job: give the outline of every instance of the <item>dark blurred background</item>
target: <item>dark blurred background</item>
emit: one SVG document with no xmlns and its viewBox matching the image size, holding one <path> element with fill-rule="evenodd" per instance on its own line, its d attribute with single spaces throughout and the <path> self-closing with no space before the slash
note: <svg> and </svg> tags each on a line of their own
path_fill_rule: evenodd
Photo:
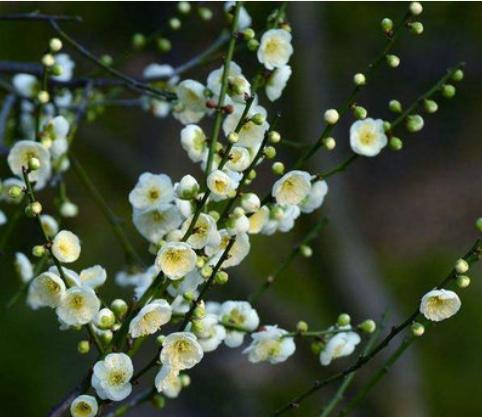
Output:
<svg viewBox="0 0 482 417">
<path fill-rule="evenodd" d="M 439 113 L 426 117 L 426 128 L 416 136 L 399 132 L 405 141 L 405 150 L 397 153 L 386 151 L 376 159 L 360 159 L 345 173 L 329 181 L 330 190 L 323 211 L 331 221 L 313 246 L 315 254 L 311 259 L 297 259 L 258 306 L 262 321 L 292 329 L 300 318 L 316 329 L 327 325 L 343 310 L 352 314 L 354 321 L 380 316 L 387 307 L 393 324 L 412 311 L 420 295 L 441 279 L 476 237 L 474 222 L 482 213 L 482 143 L 480 133 L 482 78 L 482 7 L 480 3 L 424 3 L 424 34 L 418 38 L 406 32 L 394 50 L 402 59 L 398 70 L 381 68 L 359 99 L 372 116 L 391 118 L 386 105 L 394 97 L 407 106 L 457 62 L 466 61 L 465 78 L 453 100 L 441 100 Z M 363 71 L 385 42 L 378 23 L 386 16 L 399 20 L 409 3 L 296 3 L 288 4 L 288 15 L 293 27 L 295 50 L 291 63 L 295 71 L 283 98 L 271 107 L 283 115 L 279 127 L 283 136 L 297 142 L 314 141 L 321 129 L 324 109 L 340 105 L 350 92 L 353 73 Z M 482 415 L 480 376 L 482 368 L 481 304 L 482 287 L 480 267 L 472 271 L 473 285 L 462 293 L 463 308 L 456 317 L 433 328 L 411 348 L 354 415 L 378 417 L 436 417 Z M 157 119 L 137 108 L 110 108 L 96 122 L 80 127 L 73 149 L 117 214 L 127 221 L 127 229 L 135 245 L 144 250 L 146 245 L 130 224 L 130 208 L 126 196 L 143 171 L 164 172 L 176 178 L 194 170 L 178 143 L 181 125 L 172 119 Z M 59 332 L 55 316 L 48 308 L 33 312 L 22 302 L 0 313 L 0 391 L 1 415 L 20 417 L 44 416 L 49 408 L 77 382 L 94 357 L 78 355 L 76 345 L 83 335 L 73 332 Z M 282 365 L 251 365 L 239 351 L 220 348 L 191 372 L 193 384 L 160 412 L 147 404 L 131 415 L 210 416 L 233 417 L 266 415 L 313 382 L 350 363 L 353 358 L 339 360 L 330 369 L 322 368 L 307 343 L 299 342 L 296 355 Z M 109 53 L 115 63 L 130 51 L 130 38 L 134 32 L 149 34 L 164 26 L 175 10 L 175 3 L 13 3 L 0 3 L 0 14 L 38 10 L 46 13 L 81 15 L 83 24 L 68 23 L 62 26 L 97 54 Z M 112 279 L 122 262 L 122 253 L 108 225 L 73 173 L 67 175 L 69 196 L 81 207 L 80 216 L 64 224 L 80 235 L 85 245 L 77 268 L 99 263 L 107 267 L 111 280 L 104 291 L 108 298 L 128 293 L 116 287 Z M 255 237 L 249 259 L 233 272 L 230 285 L 212 292 L 214 299 L 241 299 L 257 287 L 321 215 L 319 211 L 302 219 L 293 231 L 273 237 Z M 182 30 L 170 37 L 174 49 L 164 56 L 153 50 L 136 53 L 119 67 L 127 73 L 140 76 L 145 65 L 155 62 L 179 65 L 213 42 L 223 24 L 222 3 L 204 3 L 215 13 L 211 22 L 203 22 L 194 15 L 188 18 Z M 0 60 L 38 61 L 53 31 L 41 22 L 0 22 Z M 316 173 L 334 165 L 348 155 L 348 129 L 352 121 L 349 116 L 335 130 L 337 149 L 314 158 L 309 169 Z M 3 306 L 20 285 L 12 272 L 10 255 L 0 261 L 2 284 L 0 302 Z M 16 231 L 13 248 L 29 253 L 37 238 L 33 224 L 27 222 Z M 256 28 L 263 28 L 265 18 L 276 3 L 246 3 Z M 315 395 L 292 415 L 316 416 L 331 390 Z M 210 65 L 184 75 L 204 82 L 210 69 L 221 65 L 221 57 Z M 267 165 L 255 185 L 265 191 L 273 179 Z M 234 57 L 251 74 L 255 58 L 245 53 Z M 348 398 L 376 367 L 373 363 L 358 375 Z M 77 58 L 76 75 L 89 74 L 94 67 Z M 285 148 L 280 151 L 285 162 L 296 159 L 300 150 Z M 136 363 L 145 363 L 154 348 L 147 345 Z M 2 178 L 8 172 L 2 161 Z"/>
</svg>

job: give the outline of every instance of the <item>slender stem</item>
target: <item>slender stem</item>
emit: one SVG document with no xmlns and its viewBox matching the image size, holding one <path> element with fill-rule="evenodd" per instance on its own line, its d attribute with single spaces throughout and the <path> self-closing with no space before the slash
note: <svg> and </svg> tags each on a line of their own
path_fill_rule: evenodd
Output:
<svg viewBox="0 0 482 417">
<path fill-rule="evenodd" d="M 386 348 L 394 338 L 412 323 L 419 315 L 419 307 L 417 306 L 411 315 L 403 322 L 393 327 L 389 333 L 367 355 L 363 355 L 352 365 L 344 370 L 334 374 L 323 380 L 316 380 L 310 387 L 294 398 L 288 403 L 276 410 L 271 416 L 276 417 L 281 415 L 292 409 L 297 408 L 306 399 L 322 388 L 332 383 L 342 379 L 346 376 L 356 371 L 374 358 L 377 354 Z M 482 254 L 482 239 L 478 239 L 467 253 L 463 257 L 470 265 L 481 259 Z M 437 288 L 443 288 L 451 281 L 457 278 L 457 273 L 453 268 L 448 275 L 437 285 Z"/>
<path fill-rule="evenodd" d="M 107 203 L 101 193 L 96 187 L 80 163 L 75 157 L 71 155 L 72 167 L 75 173 L 103 214 L 111 226 L 112 230 L 117 238 L 123 249 L 127 263 L 131 265 L 134 261 L 140 265 L 144 264 L 142 259 L 128 239 L 118 217 L 116 216 Z"/>
<path fill-rule="evenodd" d="M 236 4 L 231 29 L 231 35 L 226 56 L 224 62 L 223 72 L 221 82 L 221 86 L 216 111 L 216 115 L 210 143 L 210 147 L 206 167 L 206 179 L 211 170 L 215 151 L 217 144 L 224 112 L 223 110 L 226 92 L 227 90 L 230 65 L 233 56 L 236 43 L 236 34 L 241 3 L 239 0 Z"/>
<path fill-rule="evenodd" d="M 4 15 L 0 15 L 0 21 L 19 21 L 23 20 L 30 21 L 48 21 L 46 22 L 55 21 L 70 21 L 81 22 L 82 18 L 79 16 L 57 15 L 50 15 L 41 13 L 37 11 L 30 13 L 20 13 Z"/>
</svg>

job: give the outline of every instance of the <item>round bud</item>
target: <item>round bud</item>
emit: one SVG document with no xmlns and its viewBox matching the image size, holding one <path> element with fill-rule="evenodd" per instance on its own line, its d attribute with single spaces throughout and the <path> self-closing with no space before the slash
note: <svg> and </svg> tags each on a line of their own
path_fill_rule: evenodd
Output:
<svg viewBox="0 0 482 417">
<path fill-rule="evenodd" d="M 109 55 L 107 54 L 105 54 L 100 57 L 100 62 L 105 66 L 111 66 L 113 63 L 113 58 Z"/>
<path fill-rule="evenodd" d="M 238 218 L 245 215 L 245 212 L 243 208 L 238 206 L 233 210 L 232 215 L 234 218 Z"/>
<path fill-rule="evenodd" d="M 321 354 L 320 353 L 323 349 L 323 343 L 320 341 L 314 341 L 311 345 L 311 350 L 313 354 L 317 355 Z"/>
<path fill-rule="evenodd" d="M 259 47 L 259 42 L 255 39 L 250 39 L 247 43 L 248 50 L 252 51 L 253 52 L 257 51 L 257 50 Z"/>
<path fill-rule="evenodd" d="M 424 110 L 428 113 L 435 113 L 438 109 L 438 105 L 434 100 L 426 99 L 424 101 Z"/>
<path fill-rule="evenodd" d="M 411 330 L 413 335 L 419 337 L 423 335 L 425 331 L 425 329 L 424 325 L 418 322 L 414 322 L 411 326 Z"/>
<path fill-rule="evenodd" d="M 365 119 L 366 118 L 368 114 L 366 109 L 364 107 L 360 106 L 355 106 L 353 109 L 353 113 L 355 118 L 359 120 Z"/>
<path fill-rule="evenodd" d="M 206 314 L 206 310 L 205 306 L 204 301 L 200 301 L 196 306 L 193 311 L 193 317 L 196 319 L 202 319 L 204 318 Z"/>
<path fill-rule="evenodd" d="M 151 401 L 153 406 L 159 410 L 164 408 L 165 406 L 165 401 L 166 403 L 164 396 L 161 395 L 156 393 L 152 398 Z"/>
<path fill-rule="evenodd" d="M 248 174 L 248 178 L 249 180 L 253 180 L 255 179 L 257 174 L 256 175 L 256 170 L 252 169 L 253 170 L 250 170 Z"/>
<path fill-rule="evenodd" d="M 102 330 L 100 334 L 100 338 L 103 343 L 103 344 L 107 345 L 108 344 L 112 341 L 113 337 L 113 332 L 110 330 Z"/>
<path fill-rule="evenodd" d="M 124 317 L 128 310 L 128 306 L 126 302 L 124 300 L 120 299 L 116 299 L 111 302 L 110 307 L 113 312 L 118 320 L 120 320 Z"/>
<path fill-rule="evenodd" d="M 336 142 L 334 138 L 332 137 L 325 137 L 327 138 L 323 138 L 322 142 L 325 149 L 329 151 L 332 151 L 336 146 Z"/>
<path fill-rule="evenodd" d="M 210 210 L 208 214 L 217 222 L 220 218 L 220 214 L 219 212 L 215 210 Z"/>
<path fill-rule="evenodd" d="M 79 353 L 82 354 L 87 354 L 90 350 L 90 342 L 87 340 L 81 340 L 78 344 L 77 348 Z"/>
<path fill-rule="evenodd" d="M 15 200 L 19 198 L 22 195 L 23 191 L 21 187 L 16 185 L 12 185 L 8 190 L 8 193 L 9 197 Z"/>
<path fill-rule="evenodd" d="M 457 69 L 453 74 L 452 76 L 452 80 L 456 82 L 460 82 L 464 77 L 464 74 L 462 70 L 461 69 Z"/>
<path fill-rule="evenodd" d="M 251 28 L 246 28 L 242 33 L 245 40 L 248 41 L 255 38 L 255 31 Z"/>
<path fill-rule="evenodd" d="M 423 12 L 423 8 L 420 2 L 414 1 L 409 5 L 409 9 L 410 13 L 414 16 L 418 16 L 419 15 Z"/>
<path fill-rule="evenodd" d="M 276 161 L 278 162 L 273 163 L 272 168 L 272 172 L 276 175 L 283 175 L 285 168 L 284 164 L 282 162 Z"/>
<path fill-rule="evenodd" d="M 403 142 L 400 138 L 396 137 L 391 137 L 389 142 L 389 146 L 391 150 L 396 151 L 400 151 L 403 147 Z"/>
<path fill-rule="evenodd" d="M 38 170 L 41 166 L 40 160 L 38 158 L 34 157 L 33 157 L 29 159 L 28 164 L 29 169 L 33 171 Z"/>
<path fill-rule="evenodd" d="M 191 10 L 191 4 L 187 1 L 182 1 L 177 4 L 177 9 L 179 13 L 184 14 L 188 14 Z"/>
<path fill-rule="evenodd" d="M 169 39 L 165 38 L 158 38 L 156 41 L 157 46 L 159 51 L 163 53 L 169 52 L 171 50 L 172 46 L 172 45 Z"/>
<path fill-rule="evenodd" d="M 204 265 L 201 270 L 201 273 L 202 277 L 206 278 L 206 279 L 210 277 L 212 275 L 213 269 L 212 267 L 208 265 Z"/>
<path fill-rule="evenodd" d="M 309 328 L 307 322 L 303 321 L 298 321 L 297 325 L 296 323 L 296 328 L 297 332 L 302 333 L 307 332 Z"/>
<path fill-rule="evenodd" d="M 66 202 L 63 202 L 60 208 L 60 214 L 64 217 L 68 218 L 75 217 L 78 215 L 78 206 L 75 204 L 69 201 L 64 201 Z"/>
<path fill-rule="evenodd" d="M 406 119 L 406 126 L 407 130 L 411 133 L 414 133 L 420 131 L 424 126 L 424 122 L 423 118 L 419 115 L 408 115 Z"/>
<path fill-rule="evenodd" d="M 376 325 L 375 321 L 371 320 L 372 319 L 367 319 L 357 326 L 362 331 L 366 333 L 373 333 L 376 329 Z"/>
<path fill-rule="evenodd" d="M 55 64 L 55 60 L 52 54 L 45 54 L 42 58 L 42 64 L 46 67 L 51 67 Z"/>
<path fill-rule="evenodd" d="M 198 334 L 204 331 L 205 327 L 204 326 L 200 320 L 193 320 L 191 323 L 191 330 L 196 334 Z"/>
<path fill-rule="evenodd" d="M 275 206 L 271 209 L 270 213 L 271 217 L 277 220 L 281 220 L 282 219 L 284 215 L 284 211 L 282 207 L 280 206 Z"/>
<path fill-rule="evenodd" d="M 389 132 L 391 129 L 391 123 L 387 121 L 384 121 L 383 124 L 383 128 L 385 133 Z"/>
<path fill-rule="evenodd" d="M 62 75 L 64 71 L 62 66 L 58 64 L 56 64 L 51 68 L 50 72 L 51 70 L 52 75 L 57 76 L 58 76 Z"/>
<path fill-rule="evenodd" d="M 205 264 L 206 262 L 204 257 L 202 256 L 197 256 L 196 261 L 196 265 L 198 268 L 202 268 Z"/>
<path fill-rule="evenodd" d="M 462 274 L 466 273 L 469 269 L 469 265 L 467 261 L 466 260 L 461 258 L 456 261 L 454 268 L 457 274 Z"/>
<path fill-rule="evenodd" d="M 188 291 L 183 294 L 184 301 L 190 302 L 194 300 L 195 296 L 194 292 Z"/>
<path fill-rule="evenodd" d="M 235 132 L 231 132 L 230 134 L 229 132 L 228 138 L 227 138 L 229 142 L 233 144 L 238 142 L 239 140 L 239 134 Z"/>
<path fill-rule="evenodd" d="M 100 329 L 105 330 L 109 329 L 115 324 L 116 318 L 113 311 L 107 308 L 102 308 L 96 315 L 94 319 L 94 325 Z"/>
<path fill-rule="evenodd" d="M 241 200 L 241 205 L 245 211 L 245 212 L 249 213 L 252 213 L 256 211 L 260 208 L 261 204 L 261 202 L 258 196 L 254 193 L 246 193 L 242 195 Z"/>
<path fill-rule="evenodd" d="M 362 73 L 358 73 L 354 75 L 353 80 L 354 84 L 357 86 L 362 86 L 366 84 L 366 78 L 364 74 Z"/>
<path fill-rule="evenodd" d="M 58 52 L 62 49 L 63 45 L 62 41 L 58 38 L 51 38 L 49 42 L 49 47 L 52 52 Z"/>
<path fill-rule="evenodd" d="M 476 220 L 475 225 L 478 231 L 482 233 L 482 217 L 481 217 Z"/>
<path fill-rule="evenodd" d="M 384 33 L 390 33 L 393 29 L 393 21 L 389 18 L 383 18 L 381 22 L 381 27 Z"/>
<path fill-rule="evenodd" d="M 160 346 L 162 346 L 165 340 L 166 336 L 164 335 L 160 335 L 156 337 L 156 343 Z"/>
<path fill-rule="evenodd" d="M 214 282 L 219 285 L 223 285 L 227 283 L 229 278 L 228 274 L 224 271 L 218 271 L 215 275 Z"/>
<path fill-rule="evenodd" d="M 41 90 L 37 95 L 37 99 L 41 104 L 45 104 L 49 102 L 50 97 L 48 92 L 44 90 Z"/>
<path fill-rule="evenodd" d="M 264 146 L 263 152 L 266 158 L 269 159 L 274 159 L 276 156 L 276 149 L 272 146 L 266 146 L 265 148 Z"/>
<path fill-rule="evenodd" d="M 46 250 L 45 246 L 41 245 L 35 245 L 32 249 L 32 255 L 36 257 L 42 257 L 46 254 Z"/>
<path fill-rule="evenodd" d="M 351 318 L 347 313 L 343 313 L 339 315 L 337 319 L 337 324 L 340 326 L 346 326 L 350 324 L 351 322 Z"/>
<path fill-rule="evenodd" d="M 132 41 L 132 46 L 137 49 L 140 49 L 144 47 L 146 43 L 146 39 L 144 35 L 140 33 L 136 33 L 132 36 L 131 43 Z"/>
<path fill-rule="evenodd" d="M 180 19 L 176 18 L 171 18 L 168 23 L 170 27 L 172 30 L 176 30 L 180 29 L 181 25 L 181 23 Z"/>
<path fill-rule="evenodd" d="M 189 175 L 184 175 L 186 176 L 182 177 L 176 189 L 176 192 L 179 198 L 186 200 L 190 200 L 196 197 L 199 191 L 200 187 L 198 182 L 193 176 Z"/>
<path fill-rule="evenodd" d="M 34 201 L 26 207 L 26 215 L 29 217 L 34 217 L 42 213 L 42 206 L 40 202 L 36 201 Z"/>
<path fill-rule="evenodd" d="M 416 35 L 420 35 L 423 33 L 424 29 L 423 25 L 422 23 L 417 21 L 410 24 L 410 32 Z"/>
<path fill-rule="evenodd" d="M 337 110 L 335 109 L 327 109 L 324 114 L 324 118 L 325 122 L 332 125 L 337 123 L 339 119 L 339 114 Z"/>
<path fill-rule="evenodd" d="M 442 87 L 442 95 L 446 98 L 451 98 L 455 96 L 456 90 L 454 86 L 450 84 L 444 84 Z"/>
<path fill-rule="evenodd" d="M 389 110 L 395 113 L 401 113 L 402 111 L 402 107 L 401 103 L 397 100 L 390 100 L 389 103 Z"/>
<path fill-rule="evenodd" d="M 189 375 L 185 374 L 181 374 L 180 377 L 182 386 L 185 387 L 189 386 L 191 382 Z"/>
<path fill-rule="evenodd" d="M 266 118 L 263 114 L 259 113 L 256 113 L 251 119 L 251 121 L 255 124 L 260 126 L 261 125 L 266 122 Z"/>
<path fill-rule="evenodd" d="M 387 55 L 386 56 L 386 61 L 388 65 L 392 68 L 394 68 L 398 67 L 400 63 L 400 59 L 398 56 L 391 54 Z"/>
<path fill-rule="evenodd" d="M 270 142 L 271 143 L 275 144 L 280 142 L 281 140 L 281 136 L 279 132 L 275 131 L 270 131 L 268 134 L 268 139 Z"/>
<path fill-rule="evenodd" d="M 471 281 L 470 277 L 469 277 L 465 275 L 460 275 L 459 277 L 458 275 L 456 282 L 458 287 L 461 288 L 466 288 L 470 285 Z"/>
<path fill-rule="evenodd" d="M 211 20 L 213 13 L 209 8 L 205 7 L 201 7 L 198 9 L 198 13 L 201 19 L 205 21 Z"/>
<path fill-rule="evenodd" d="M 312 256 L 313 252 L 312 248 L 310 246 L 306 245 L 301 245 L 300 248 L 300 253 L 303 257 L 308 258 Z"/>
</svg>

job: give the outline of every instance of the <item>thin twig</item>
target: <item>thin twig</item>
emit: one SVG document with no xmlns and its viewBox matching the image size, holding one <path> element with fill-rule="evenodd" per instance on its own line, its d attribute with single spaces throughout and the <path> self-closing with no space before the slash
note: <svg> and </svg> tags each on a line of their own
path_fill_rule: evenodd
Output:
<svg viewBox="0 0 482 417">
<path fill-rule="evenodd" d="M 55 21 L 69 21 L 82 22 L 82 18 L 80 16 L 58 15 L 51 15 L 45 14 L 38 12 L 33 12 L 29 13 L 20 13 L 5 15 L 0 15 L 0 21 L 48 21 L 46 22 Z"/>
</svg>

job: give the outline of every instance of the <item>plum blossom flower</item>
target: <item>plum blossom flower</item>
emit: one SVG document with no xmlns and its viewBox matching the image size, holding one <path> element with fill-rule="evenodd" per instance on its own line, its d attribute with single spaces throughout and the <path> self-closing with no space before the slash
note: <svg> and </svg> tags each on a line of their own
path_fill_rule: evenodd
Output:
<svg viewBox="0 0 482 417">
<path fill-rule="evenodd" d="M 311 189 L 311 176 L 308 172 L 296 170 L 287 173 L 273 184 L 272 194 L 278 204 L 285 205 L 297 205 L 301 203 L 305 197 L 307 197 Z"/>
<path fill-rule="evenodd" d="M 175 205 L 169 204 L 142 210 L 135 209 L 133 213 L 133 223 L 140 234 L 149 241 L 156 244 L 169 232 L 178 228 L 181 224 L 183 219 L 179 210 Z"/>
<path fill-rule="evenodd" d="M 72 417 L 96 417 L 98 410 L 98 404 L 96 398 L 90 395 L 84 395 L 79 396 L 75 398 L 71 404 L 70 408 L 70 412 Z"/>
<path fill-rule="evenodd" d="M 356 333 L 352 331 L 348 331 L 335 334 L 329 339 L 324 348 L 320 353 L 320 361 L 322 365 L 326 366 L 330 364 L 332 360 L 342 357 L 351 355 L 354 351 L 356 347 L 360 342 L 360 336 Z"/>
<path fill-rule="evenodd" d="M 296 347 L 293 338 L 287 336 L 288 332 L 275 326 L 264 326 L 261 330 L 252 334 L 252 343 L 242 352 L 248 355 L 248 360 L 253 363 L 256 363 L 266 361 L 272 364 L 276 364 L 284 361 L 295 352 Z"/>
<path fill-rule="evenodd" d="M 203 158 L 203 155 L 206 149 L 206 137 L 202 129 L 198 126 L 194 124 L 189 124 L 181 130 L 181 144 L 183 148 L 187 153 L 189 158 L 194 162 L 201 162 Z"/>
<path fill-rule="evenodd" d="M 65 230 L 61 230 L 55 237 L 52 242 L 52 246 L 51 248 L 53 256 L 59 261 L 63 263 L 70 263 L 74 262 L 79 258 L 81 250 L 80 240 L 75 234 L 69 231 Z"/>
<path fill-rule="evenodd" d="M 220 308 L 219 315 L 221 323 L 227 327 L 226 331 L 225 344 L 230 347 L 239 347 L 243 342 L 245 333 L 256 329 L 259 325 L 259 317 L 255 309 L 246 301 L 225 301 Z"/>
<path fill-rule="evenodd" d="M 383 120 L 368 118 L 366 119 L 357 121 L 353 123 L 350 129 L 350 144 L 353 151 L 354 152 L 360 155 L 371 157 L 376 156 L 387 145 L 388 141 L 383 125 Z"/>
<path fill-rule="evenodd" d="M 34 270 L 32 264 L 26 255 L 20 252 L 16 252 L 14 260 L 14 267 L 22 282 L 27 283 L 33 278 L 34 274 Z"/>
<path fill-rule="evenodd" d="M 106 356 L 104 360 L 99 361 L 94 365 L 91 383 L 97 394 L 102 399 L 109 399 L 113 401 L 121 401 L 131 394 L 132 388 L 130 381 L 133 375 L 133 367 L 132 362 L 129 356 L 123 353 L 111 353 Z"/>
<path fill-rule="evenodd" d="M 92 321 L 100 309 L 101 303 L 94 291 L 88 287 L 72 287 L 67 290 L 58 305 L 56 311 L 60 321 L 67 326 L 78 326 L 86 324 Z"/>
<path fill-rule="evenodd" d="M 169 242 L 162 246 L 158 253 L 154 264 L 168 277 L 172 280 L 176 280 L 182 278 L 194 269 L 197 257 L 196 254 L 189 244 L 182 242 Z"/>
<path fill-rule="evenodd" d="M 293 52 L 293 48 L 291 44 L 292 36 L 288 31 L 281 29 L 271 29 L 262 34 L 260 45 L 257 52 L 258 61 L 264 65 L 269 70 L 281 67 L 287 64 Z"/>
<path fill-rule="evenodd" d="M 275 101 L 281 97 L 282 93 L 288 82 L 290 78 L 292 73 L 292 69 L 289 65 L 285 65 L 275 69 L 268 79 L 265 88 L 266 95 L 271 102 Z"/>
<path fill-rule="evenodd" d="M 452 291 L 443 289 L 434 289 L 425 294 L 422 298 L 420 306 L 420 311 L 428 320 L 435 321 L 441 321 L 451 317 L 457 313 L 461 306 L 461 301 L 456 293 Z"/>
<path fill-rule="evenodd" d="M 27 302 L 32 309 L 35 309 L 46 306 L 54 308 L 58 306 L 65 294 L 66 289 L 65 284 L 61 278 L 58 275 L 51 272 L 45 272 L 34 278 L 29 286 L 28 291 Z"/>
<path fill-rule="evenodd" d="M 136 185 L 129 195 L 129 201 L 134 208 L 141 210 L 155 208 L 172 202 L 175 196 L 173 185 L 169 176 L 162 174 L 157 175 L 150 173 L 144 173 L 140 176 Z"/>
<path fill-rule="evenodd" d="M 160 359 L 163 365 L 167 365 L 178 371 L 191 368 L 201 361 L 203 354 L 202 348 L 194 334 L 189 332 L 176 332 L 168 335 L 163 342 L 163 347 L 160 354 Z"/>
<path fill-rule="evenodd" d="M 204 352 L 211 352 L 217 349 L 220 344 L 222 343 L 226 336 L 226 331 L 224 326 L 219 323 L 217 315 L 209 313 L 202 319 L 199 321 L 202 330 L 195 332 L 199 343 L 201 346 Z"/>
<path fill-rule="evenodd" d="M 171 318 L 172 310 L 168 302 L 162 298 L 157 300 L 154 300 L 142 308 L 129 324 L 129 333 L 132 338 L 136 338 L 146 336 L 157 332 L 161 326 L 169 322 Z"/>
</svg>

